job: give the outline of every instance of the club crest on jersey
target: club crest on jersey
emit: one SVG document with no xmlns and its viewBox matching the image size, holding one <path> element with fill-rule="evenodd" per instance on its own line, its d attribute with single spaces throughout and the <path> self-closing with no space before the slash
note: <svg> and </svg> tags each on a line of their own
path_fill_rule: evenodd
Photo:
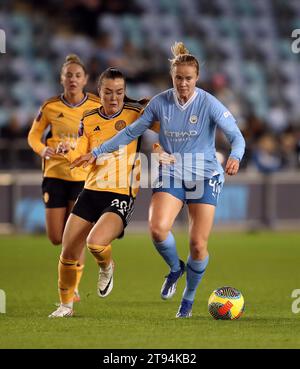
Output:
<svg viewBox="0 0 300 369">
<path fill-rule="evenodd" d="M 117 131 L 121 131 L 122 129 L 126 127 L 126 122 L 122 120 L 120 120 L 115 123 L 115 128 Z"/>
<path fill-rule="evenodd" d="M 198 119 L 199 118 L 195 115 L 190 116 L 190 120 L 189 118 L 190 123 L 195 124 L 197 123 Z"/>
<path fill-rule="evenodd" d="M 83 136 L 84 126 L 83 122 L 81 121 L 79 126 L 78 133 L 78 137 L 79 137 Z"/>
</svg>

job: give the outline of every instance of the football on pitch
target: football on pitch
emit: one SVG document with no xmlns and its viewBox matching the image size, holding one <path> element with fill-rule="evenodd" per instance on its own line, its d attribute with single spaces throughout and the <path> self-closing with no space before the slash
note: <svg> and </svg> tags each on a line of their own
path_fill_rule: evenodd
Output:
<svg viewBox="0 0 300 369">
<path fill-rule="evenodd" d="M 244 299 L 242 293 L 238 290 L 232 287 L 224 286 L 213 291 L 209 298 L 208 303 L 208 308 L 209 312 L 215 320 L 216 319 L 229 320 L 238 319 L 242 314 L 244 310 Z"/>
</svg>

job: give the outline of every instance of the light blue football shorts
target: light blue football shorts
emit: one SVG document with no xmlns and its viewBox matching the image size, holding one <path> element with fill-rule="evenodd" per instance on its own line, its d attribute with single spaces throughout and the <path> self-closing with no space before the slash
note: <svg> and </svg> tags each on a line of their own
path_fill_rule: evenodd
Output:
<svg viewBox="0 0 300 369">
<path fill-rule="evenodd" d="M 159 178 L 156 182 L 153 189 L 153 193 L 162 192 L 169 193 L 183 202 L 188 204 L 192 203 L 196 203 L 210 204 L 216 206 L 218 202 L 219 196 L 223 186 L 224 182 L 220 179 L 220 175 L 218 174 L 209 179 L 206 179 L 194 181 L 186 181 L 175 179 L 172 177 Z"/>
</svg>

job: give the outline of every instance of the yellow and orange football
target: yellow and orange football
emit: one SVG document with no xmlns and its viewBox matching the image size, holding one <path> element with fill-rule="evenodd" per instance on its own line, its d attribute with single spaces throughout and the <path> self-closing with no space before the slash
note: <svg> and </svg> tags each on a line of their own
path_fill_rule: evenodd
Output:
<svg viewBox="0 0 300 369">
<path fill-rule="evenodd" d="M 242 315 L 245 306 L 243 294 L 238 290 L 232 287 L 224 286 L 213 291 L 209 298 L 208 303 L 208 308 L 209 312 L 214 319 L 230 320 L 237 319 Z"/>
</svg>

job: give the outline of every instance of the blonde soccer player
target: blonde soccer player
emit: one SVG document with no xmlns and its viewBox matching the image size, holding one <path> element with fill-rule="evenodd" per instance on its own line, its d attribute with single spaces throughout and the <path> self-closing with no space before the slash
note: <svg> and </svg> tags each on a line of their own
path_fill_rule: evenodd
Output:
<svg viewBox="0 0 300 369">
<path fill-rule="evenodd" d="M 28 136 L 28 142 L 31 147 L 42 159 L 42 164 L 43 176 L 42 187 L 43 199 L 45 207 L 46 225 L 47 236 L 53 245 L 60 245 L 62 241 L 62 237 L 66 222 L 72 208 L 77 198 L 83 187 L 87 171 L 81 168 L 76 170 L 71 171 L 67 159 L 55 153 L 60 142 L 69 142 L 72 144 L 76 140 L 79 124 L 84 112 L 99 106 L 100 102 L 99 97 L 84 91 L 88 78 L 87 70 L 78 56 L 72 54 L 67 56 L 63 65 L 62 65 L 60 77 L 63 88 L 63 93 L 49 99 L 44 102 L 32 126 Z M 80 297 L 78 291 L 78 287 L 84 266 L 84 251 L 77 262 L 76 269 L 77 272 L 75 301 L 79 301 Z"/>
<path fill-rule="evenodd" d="M 213 223 L 215 211 L 224 180 L 224 171 L 217 159 L 215 145 L 215 134 L 217 126 L 224 132 L 231 145 L 231 152 L 224 167 L 227 175 L 234 175 L 238 173 L 240 161 L 244 155 L 245 142 L 233 116 L 224 105 L 213 96 L 204 90 L 196 87 L 199 76 L 199 62 L 186 48 L 182 42 L 172 45 L 173 58 L 171 62 L 170 71 L 173 87 L 153 97 L 145 109 L 144 114 L 135 122 L 129 126 L 112 139 L 100 145 L 91 152 L 75 161 L 77 166 L 93 163 L 104 154 L 115 151 L 121 145 L 126 145 L 135 140 L 155 121 L 160 121 L 159 143 L 165 154 L 163 159 L 171 162 L 161 166 L 159 176 L 155 184 L 149 211 L 149 221 L 151 236 L 155 247 L 170 268 L 170 272 L 165 279 L 160 292 L 162 299 L 167 300 L 174 296 L 178 279 L 186 272 L 186 285 L 176 317 L 181 318 L 189 318 L 192 314 L 192 309 L 197 289 L 203 277 L 209 261 L 208 242 Z M 189 253 L 186 263 L 179 259 L 177 252 L 175 239 L 171 231 L 175 220 L 183 205 L 187 204 L 189 220 Z"/>
</svg>

